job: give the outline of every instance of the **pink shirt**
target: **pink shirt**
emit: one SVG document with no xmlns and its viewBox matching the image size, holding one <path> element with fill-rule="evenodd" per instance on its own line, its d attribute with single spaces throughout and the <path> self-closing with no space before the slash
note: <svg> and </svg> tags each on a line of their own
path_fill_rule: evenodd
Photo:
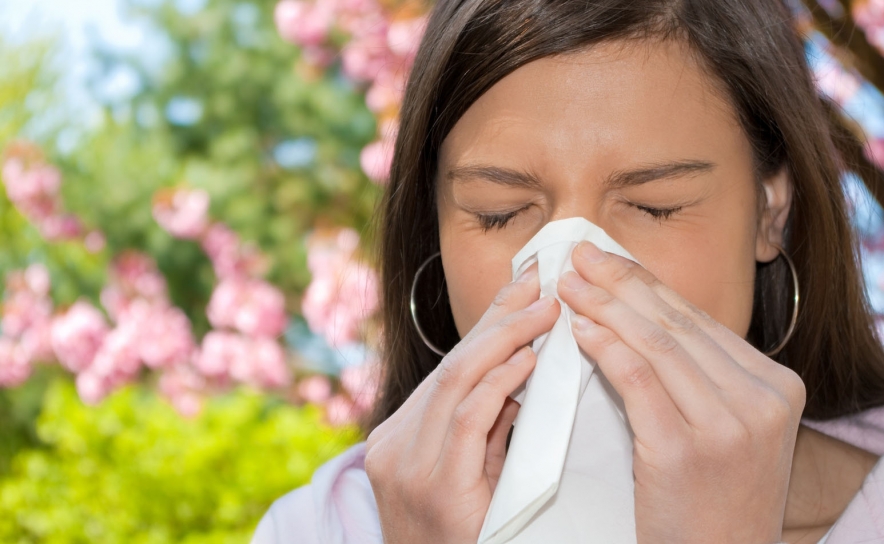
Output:
<svg viewBox="0 0 884 544">
<path fill-rule="evenodd" d="M 383 544 L 375 499 L 364 469 L 365 443 L 359 443 L 321 466 L 315 473 L 310 484 L 294 490 L 275 501 L 260 522 L 252 539 L 253 544 Z M 826 544 L 844 544 L 884 542 L 884 464 L 879 460 L 865 480 L 864 484 L 822 542 Z M 880 456 L 884 454 L 884 406 L 855 415 L 827 422 L 802 421 L 805 425 Z"/>
</svg>

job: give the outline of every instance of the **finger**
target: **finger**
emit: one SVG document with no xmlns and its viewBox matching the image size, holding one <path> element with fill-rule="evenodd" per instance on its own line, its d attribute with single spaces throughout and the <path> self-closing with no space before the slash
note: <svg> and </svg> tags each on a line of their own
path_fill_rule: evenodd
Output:
<svg viewBox="0 0 884 544">
<path fill-rule="evenodd" d="M 442 449 L 434 471 L 443 477 L 457 475 L 471 481 L 484 476 L 487 449 L 491 431 L 499 417 L 505 402 L 509 395 L 528 378 L 536 363 L 535 353 L 528 347 L 523 347 L 514 354 L 503 364 L 497 366 L 488 371 L 452 413 Z"/>
<path fill-rule="evenodd" d="M 572 262 L 579 275 L 588 282 L 602 288 L 625 303 L 646 319 L 658 325 L 675 339 L 719 388 L 733 390 L 745 387 L 755 380 L 754 376 L 735 360 L 731 354 L 712 338 L 687 314 L 673 307 L 652 288 L 647 278 L 639 278 L 638 271 L 645 271 L 641 266 L 627 259 L 619 258 L 601 251 L 591 243 L 582 243 L 575 249 Z"/>
<path fill-rule="evenodd" d="M 774 392 L 786 400 L 797 414 L 803 409 L 807 394 L 803 382 L 795 372 L 771 360 L 725 326 L 716 321 L 658 280 L 655 276 L 638 264 L 619 256 L 606 254 L 602 260 L 586 258 L 593 254 L 591 243 L 578 247 L 572 260 L 576 270 L 587 279 L 608 290 L 646 317 L 670 332 L 719 388 L 725 392 L 724 398 L 738 408 L 758 406 L 758 400 Z M 753 410 L 735 410 L 740 413 L 751 413 Z"/>
<path fill-rule="evenodd" d="M 467 334 L 463 340 L 467 340 L 479 334 L 508 315 L 526 307 L 539 298 L 540 294 L 540 287 L 537 263 L 532 263 L 518 278 L 501 288 L 488 308 L 478 322 Z"/>
<path fill-rule="evenodd" d="M 623 399 L 630 424 L 637 437 L 652 443 L 671 437 L 685 429 L 685 418 L 661 382 L 652 366 L 642 357 L 622 342 L 618 336 L 608 329 L 583 316 L 577 315 L 572 322 L 574 336 L 580 348 L 595 361 L 600 370 Z"/>
<path fill-rule="evenodd" d="M 520 408 L 520 404 L 511 398 L 506 397 L 499 415 L 488 435 L 485 460 L 485 472 L 490 484 L 492 493 L 499 478 L 506 455 L 506 442 Z"/>
<path fill-rule="evenodd" d="M 507 316 L 473 338 L 470 342 L 458 344 L 441 363 L 424 396 L 415 406 L 415 412 L 422 415 L 413 430 L 416 443 L 438 452 L 455 408 L 467 397 L 492 368 L 500 366 L 521 348 L 552 328 L 560 312 L 559 302 L 553 297 L 546 296 L 524 309 Z"/>
<path fill-rule="evenodd" d="M 719 389 L 701 369 L 680 343 L 666 330 L 637 313 L 634 309 L 602 288 L 588 283 L 573 271 L 562 275 L 559 284 L 559 295 L 576 313 L 587 317 L 613 332 L 617 338 L 610 341 L 620 341 L 649 363 L 670 397 L 689 423 L 696 426 L 705 424 L 716 415 L 710 406 L 720 404 Z"/>
<path fill-rule="evenodd" d="M 649 271 L 636 263 L 615 255 L 610 255 L 614 259 L 623 262 L 625 266 L 631 266 L 632 273 L 651 288 L 663 300 L 677 311 L 690 318 L 698 327 L 731 356 L 733 360 L 748 372 L 761 380 L 789 393 L 790 398 L 803 398 L 802 383 L 795 383 L 801 379 L 790 369 L 770 359 L 740 336 L 664 284 Z"/>
<path fill-rule="evenodd" d="M 536 262 L 527 269 L 514 281 L 501 288 L 494 300 L 480 320 L 462 340 L 458 345 L 469 343 L 479 334 L 508 315 L 520 310 L 524 309 L 539 298 L 540 290 Z M 420 401 L 435 381 L 439 369 L 447 364 L 446 357 L 418 386 L 395 412 L 372 433 L 378 438 L 396 427 L 401 419 L 413 410 L 415 405 Z"/>
</svg>

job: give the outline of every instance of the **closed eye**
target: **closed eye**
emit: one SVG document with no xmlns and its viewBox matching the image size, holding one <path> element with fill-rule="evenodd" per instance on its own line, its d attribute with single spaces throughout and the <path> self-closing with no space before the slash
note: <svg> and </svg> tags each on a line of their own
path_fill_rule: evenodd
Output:
<svg viewBox="0 0 884 544">
<path fill-rule="evenodd" d="M 485 213 L 476 213 L 475 215 L 480 226 L 484 232 L 494 229 L 499 230 L 505 228 L 518 214 L 527 208 L 522 208 L 509 212 L 489 214 Z M 669 208 L 655 208 L 636 204 L 632 204 L 635 208 L 645 213 L 655 219 L 661 222 L 670 218 L 684 208 L 680 206 Z"/>
<path fill-rule="evenodd" d="M 680 206 L 671 208 L 655 208 L 634 204 L 636 208 L 656 219 L 661 221 L 671 218 L 671 216 L 680 211 L 684 207 Z"/>
<path fill-rule="evenodd" d="M 527 208 L 528 207 L 523 207 L 523 208 L 509 212 L 489 214 L 479 213 L 475 214 L 477 220 L 484 233 L 493 229 L 499 230 L 505 228 L 510 221 Z"/>
</svg>

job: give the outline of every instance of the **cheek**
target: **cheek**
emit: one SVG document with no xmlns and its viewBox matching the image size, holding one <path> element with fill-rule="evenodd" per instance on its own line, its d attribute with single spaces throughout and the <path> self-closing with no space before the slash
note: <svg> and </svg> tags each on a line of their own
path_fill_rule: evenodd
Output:
<svg viewBox="0 0 884 544">
<path fill-rule="evenodd" d="M 454 245 L 445 243 L 444 236 L 441 244 L 442 258 L 452 313 L 458 331 L 462 339 L 474 327 L 488 308 L 501 288 L 511 281 L 511 262 L 512 256 L 485 246 L 462 244 Z"/>
<path fill-rule="evenodd" d="M 680 295 L 743 338 L 748 332 L 752 310 L 755 274 L 755 238 L 747 235 L 753 228 L 718 229 L 714 238 L 703 236 L 683 238 L 679 240 L 679 247 L 663 249 L 658 246 L 652 260 L 646 263 L 647 268 L 661 281 Z"/>
<path fill-rule="evenodd" d="M 665 270 L 657 275 L 660 280 L 673 289 L 683 297 L 740 336 L 744 338 L 748 331 L 751 317 L 754 280 L 754 265 L 746 267 L 746 260 L 734 260 L 732 252 L 723 252 L 719 254 L 707 254 L 707 259 L 692 259 L 679 263 L 679 268 Z"/>
</svg>

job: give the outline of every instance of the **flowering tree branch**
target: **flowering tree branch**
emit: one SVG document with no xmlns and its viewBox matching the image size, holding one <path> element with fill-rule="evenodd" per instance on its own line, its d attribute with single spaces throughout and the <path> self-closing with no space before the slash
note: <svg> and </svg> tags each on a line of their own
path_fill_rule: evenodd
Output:
<svg viewBox="0 0 884 544">
<path fill-rule="evenodd" d="M 857 10 L 862 15 L 871 9 L 864 5 L 874 2 L 854 2 L 854 7 L 839 0 L 802 0 L 812 17 L 815 27 L 844 52 L 849 52 L 849 55 L 841 55 L 840 61 L 846 65 L 854 67 L 861 75 L 878 89 L 884 89 L 884 58 L 881 54 L 881 46 L 870 42 L 867 36 L 869 29 L 860 27 L 854 17 Z"/>
</svg>

